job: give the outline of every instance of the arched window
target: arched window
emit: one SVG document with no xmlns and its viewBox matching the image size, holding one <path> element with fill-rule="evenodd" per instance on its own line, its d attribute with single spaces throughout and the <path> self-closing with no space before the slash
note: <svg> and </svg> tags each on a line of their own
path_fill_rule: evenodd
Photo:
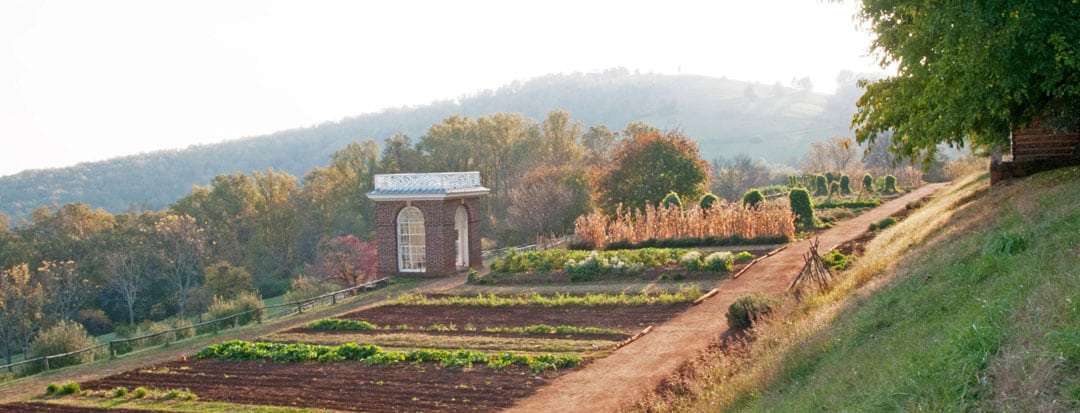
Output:
<svg viewBox="0 0 1080 413">
<path fill-rule="evenodd" d="M 425 233 L 424 218 L 422 213 L 417 207 L 406 207 L 398 214 L 397 223 L 398 245 L 398 261 L 399 271 L 406 272 L 423 272 L 425 268 Z"/>
<path fill-rule="evenodd" d="M 469 266 L 469 261 L 468 214 L 464 206 L 458 206 L 455 215 L 455 228 L 457 235 L 455 242 L 456 252 L 456 266 L 459 268 L 464 268 Z"/>
</svg>

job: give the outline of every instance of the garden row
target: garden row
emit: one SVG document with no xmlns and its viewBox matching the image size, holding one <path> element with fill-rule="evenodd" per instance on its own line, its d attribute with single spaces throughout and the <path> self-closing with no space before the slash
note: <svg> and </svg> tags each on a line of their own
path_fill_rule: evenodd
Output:
<svg viewBox="0 0 1080 413">
<path fill-rule="evenodd" d="M 490 263 L 491 272 L 485 276 L 471 275 L 469 282 L 479 284 L 557 282 L 584 282 L 613 279 L 640 279 L 644 281 L 653 281 L 669 279 L 682 279 L 693 275 L 714 277 L 732 271 L 737 264 L 745 263 L 768 250 L 759 247 L 754 250 L 757 254 L 746 251 L 734 253 L 728 251 L 704 252 L 696 250 L 669 248 L 652 248 L 594 251 L 558 249 L 522 252 L 511 251 L 501 257 L 495 259 Z"/>
</svg>

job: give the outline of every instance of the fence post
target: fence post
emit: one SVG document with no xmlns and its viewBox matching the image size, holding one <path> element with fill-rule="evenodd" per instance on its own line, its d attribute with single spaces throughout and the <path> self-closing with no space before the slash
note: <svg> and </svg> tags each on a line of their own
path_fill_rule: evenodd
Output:
<svg viewBox="0 0 1080 413">
<path fill-rule="evenodd" d="M 48 371 L 49 369 L 49 361 L 48 357 L 44 357 L 43 359 L 44 363 L 44 371 Z"/>
<path fill-rule="evenodd" d="M 109 358 L 111 359 L 115 359 L 116 355 L 115 346 L 114 347 L 115 341 L 116 340 L 110 340 L 108 344 L 109 344 Z"/>
<path fill-rule="evenodd" d="M 334 292 L 331 297 L 332 297 L 331 304 L 332 305 L 336 305 L 336 297 L 337 293 L 335 292 Z"/>
</svg>

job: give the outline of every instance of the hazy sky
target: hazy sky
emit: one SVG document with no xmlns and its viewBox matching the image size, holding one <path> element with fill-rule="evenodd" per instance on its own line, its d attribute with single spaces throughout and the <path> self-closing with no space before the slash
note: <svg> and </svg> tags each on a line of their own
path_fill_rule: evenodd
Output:
<svg viewBox="0 0 1080 413">
<path fill-rule="evenodd" d="M 856 27 L 854 2 L 839 4 L 811 0 L 710 1 L 378 1 L 84 1 L 0 0 L 0 175 L 168 148 L 179 148 L 310 125 L 392 107 L 420 105 L 550 73 L 593 72 L 620 66 L 644 72 L 697 74 L 788 85 L 792 77 L 810 76 L 817 91 L 832 92 L 838 71 L 872 72 L 877 68 L 867 54 L 870 36 Z"/>
</svg>

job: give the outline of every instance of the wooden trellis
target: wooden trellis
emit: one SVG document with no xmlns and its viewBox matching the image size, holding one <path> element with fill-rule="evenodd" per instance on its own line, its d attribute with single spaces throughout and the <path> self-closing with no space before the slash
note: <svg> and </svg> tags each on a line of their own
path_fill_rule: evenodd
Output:
<svg viewBox="0 0 1080 413">
<path fill-rule="evenodd" d="M 805 264 L 799 274 L 789 287 L 789 291 L 795 292 L 796 297 L 800 296 L 804 288 L 811 288 L 819 290 L 823 290 L 828 288 L 832 280 L 831 273 L 818 252 L 819 238 L 815 238 L 810 244 L 809 252 L 804 256 Z"/>
</svg>

